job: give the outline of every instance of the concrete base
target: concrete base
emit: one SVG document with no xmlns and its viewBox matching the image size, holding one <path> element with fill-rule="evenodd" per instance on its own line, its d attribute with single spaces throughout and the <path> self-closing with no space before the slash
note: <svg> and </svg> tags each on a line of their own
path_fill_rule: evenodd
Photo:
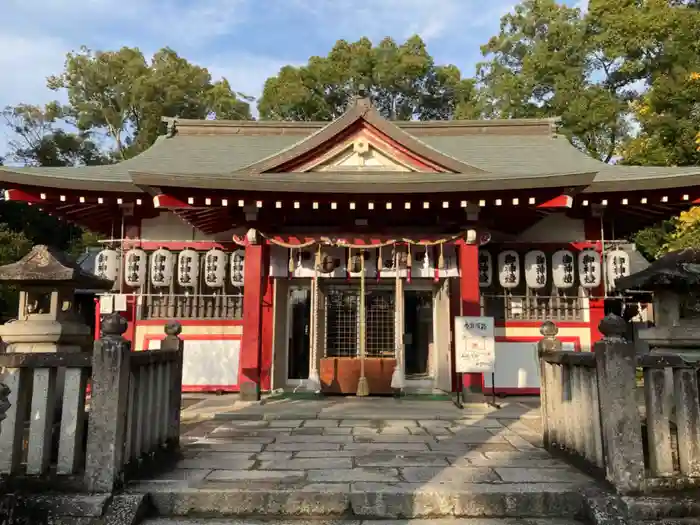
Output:
<svg viewBox="0 0 700 525">
<path fill-rule="evenodd" d="M 240 401 L 258 401 L 261 399 L 261 395 L 259 385 L 250 382 L 246 382 L 240 384 Z"/>
</svg>

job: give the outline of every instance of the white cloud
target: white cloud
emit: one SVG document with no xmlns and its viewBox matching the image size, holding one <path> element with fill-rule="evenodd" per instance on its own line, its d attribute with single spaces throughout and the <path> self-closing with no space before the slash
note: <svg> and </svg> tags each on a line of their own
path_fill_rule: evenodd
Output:
<svg viewBox="0 0 700 525">
<path fill-rule="evenodd" d="M 199 0 L 182 3 L 170 0 L 3 0 L 10 3 L 6 8 L 10 21 L 17 21 L 9 28 L 31 33 L 58 32 L 83 39 L 97 39 L 131 40 L 134 35 L 142 39 L 172 40 L 178 47 L 202 45 L 230 31 L 236 26 L 246 20 L 252 3 L 248 0 Z"/>
<path fill-rule="evenodd" d="M 124 45 L 140 47 L 148 57 L 156 49 L 168 45 L 195 63 L 208 67 L 215 78 L 226 76 L 235 90 L 259 97 L 265 78 L 275 74 L 284 64 L 305 62 L 308 57 L 295 55 L 299 43 L 320 45 L 311 52 L 323 55 L 328 52 L 328 43 L 341 38 L 355 40 L 364 35 L 376 42 L 387 35 L 402 40 L 413 34 L 419 34 L 429 43 L 432 54 L 442 46 L 444 51 L 460 58 L 459 65 L 478 52 L 478 45 L 496 31 L 500 16 L 512 8 L 514 0 L 105 0 L 0 0 L 2 7 L 2 31 L 0 37 L 0 107 L 25 102 L 39 104 L 66 96 L 46 89 L 46 77 L 62 70 L 66 54 L 84 44 L 95 49 L 114 49 Z M 7 133 L 0 125 L 0 155 L 5 148 Z M 274 41 L 287 42 L 272 48 L 270 35 Z M 445 58 L 437 53 L 437 61 L 443 63 Z M 466 75 L 471 65 L 464 63 Z"/>
<path fill-rule="evenodd" d="M 427 42 L 441 38 L 464 39 L 472 29 L 490 23 L 497 27 L 499 17 L 512 8 L 515 0 L 491 0 L 487 2 L 470 0 L 288 0 L 287 4 L 304 10 L 313 16 L 320 25 L 321 29 L 343 38 L 360 33 L 374 40 L 390 35 L 400 38 L 405 38 L 417 33 Z"/>
</svg>

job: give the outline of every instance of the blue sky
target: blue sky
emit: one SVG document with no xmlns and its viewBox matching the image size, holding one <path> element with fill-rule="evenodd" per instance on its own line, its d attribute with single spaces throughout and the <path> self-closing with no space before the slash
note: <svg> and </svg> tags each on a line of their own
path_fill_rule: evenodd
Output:
<svg viewBox="0 0 700 525">
<path fill-rule="evenodd" d="M 38 104 L 65 97 L 46 88 L 45 77 L 61 72 L 66 53 L 85 45 L 93 49 L 114 49 L 124 46 L 137 46 L 149 55 L 163 46 L 169 46 L 188 59 L 209 69 L 213 76 L 229 78 L 235 90 L 257 97 L 265 80 L 286 64 L 303 64 L 311 55 L 326 55 L 337 39 L 355 40 L 364 35 L 377 42 L 386 35 L 401 41 L 413 34 L 421 34 L 438 63 L 452 63 L 459 66 L 465 76 L 474 74 L 474 65 L 480 58 L 479 47 L 498 31 L 500 17 L 514 7 L 516 0 L 0 0 L 0 107 L 22 102 Z M 0 125 L 0 156 L 4 151 L 10 136 L 6 128 Z M 578 0 L 581 6 L 588 0 Z"/>
</svg>

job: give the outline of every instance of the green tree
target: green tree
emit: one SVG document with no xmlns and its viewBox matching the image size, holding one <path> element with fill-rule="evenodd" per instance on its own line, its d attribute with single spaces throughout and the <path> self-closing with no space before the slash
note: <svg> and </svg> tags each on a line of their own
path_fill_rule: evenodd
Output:
<svg viewBox="0 0 700 525">
<path fill-rule="evenodd" d="M 632 115 L 640 127 L 639 133 L 627 140 L 620 149 L 623 163 L 642 165 L 694 165 L 700 163 L 700 156 L 693 141 L 700 126 L 700 12 L 696 2 L 657 0 L 632 1 L 628 0 L 596 0 L 591 2 L 589 16 L 601 49 L 609 56 L 616 60 L 618 77 L 626 77 L 643 83 L 649 89 L 631 105 Z"/>
<path fill-rule="evenodd" d="M 0 224 L 0 266 L 14 262 L 18 260 L 29 252 L 33 243 L 20 231 L 14 231 L 10 229 L 4 224 Z M 17 315 L 18 293 L 14 287 L 5 285 L 0 285 L 0 319 L 3 323 L 6 319 Z"/>
<path fill-rule="evenodd" d="M 481 48 L 486 60 L 477 66 L 477 76 L 486 117 L 503 118 L 528 118 L 561 117 L 561 133 L 569 137 L 573 144 L 589 154 L 606 162 L 611 160 L 617 148 L 629 131 L 627 103 L 636 94 L 629 88 L 636 78 L 621 72 L 614 57 L 609 55 L 601 47 L 596 34 L 602 30 L 578 9 L 560 4 L 553 0 L 526 0 L 515 7 L 515 11 L 502 17 L 500 32 Z"/>
<path fill-rule="evenodd" d="M 72 133 L 58 126 L 70 125 L 66 119 L 68 110 L 57 103 L 52 103 L 42 107 L 25 104 L 6 107 L 0 114 L 13 134 L 9 144 L 10 153 L 8 157 L 12 161 L 31 166 L 62 166 L 95 165 L 109 163 L 109 158 L 102 154 L 98 145 L 90 139 L 90 132 Z"/>
<path fill-rule="evenodd" d="M 249 105 L 244 96 L 232 90 L 227 80 L 213 81 L 208 70 L 189 62 L 170 48 L 161 49 L 148 62 L 139 49 L 124 47 L 117 51 L 92 51 L 84 47 L 78 53 L 68 53 L 64 73 L 48 78 L 48 86 L 54 90 L 66 89 L 71 113 L 79 130 L 88 131 L 103 130 L 116 146 L 116 156 L 121 161 L 146 149 L 154 142 L 161 130 L 161 117 L 204 118 L 213 115 L 220 118 L 251 119 Z"/>
<path fill-rule="evenodd" d="M 306 65 L 301 67 L 285 66 L 277 75 L 267 79 L 258 106 L 261 118 L 281 120 L 332 120 L 342 115 L 360 85 L 364 85 L 378 110 L 386 117 L 393 120 L 428 119 L 442 120 L 458 116 L 465 118 L 479 114 L 474 81 L 462 78 L 459 69 L 453 65 L 437 66 L 420 37 L 414 36 L 399 46 L 392 38 L 385 38 L 375 47 L 367 37 L 351 43 L 340 39 L 326 57 L 312 56 Z"/>
</svg>

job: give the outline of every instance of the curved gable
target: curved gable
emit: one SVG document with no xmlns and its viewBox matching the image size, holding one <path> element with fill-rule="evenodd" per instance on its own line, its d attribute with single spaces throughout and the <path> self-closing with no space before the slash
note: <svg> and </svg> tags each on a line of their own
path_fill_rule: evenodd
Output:
<svg viewBox="0 0 700 525">
<path fill-rule="evenodd" d="M 247 173 L 292 172 L 313 171 L 323 165 L 322 171 L 333 171 L 334 165 L 332 159 L 342 153 L 351 150 L 357 154 L 357 168 L 366 169 L 367 163 L 363 163 L 363 158 L 372 154 L 382 157 L 381 164 L 392 165 L 391 171 L 409 171 L 451 173 L 483 173 L 483 170 L 445 154 L 431 147 L 382 117 L 367 98 L 357 98 L 343 115 L 319 130 L 283 151 L 239 170 Z M 338 160 L 340 170 L 347 172 L 347 155 Z"/>
</svg>

